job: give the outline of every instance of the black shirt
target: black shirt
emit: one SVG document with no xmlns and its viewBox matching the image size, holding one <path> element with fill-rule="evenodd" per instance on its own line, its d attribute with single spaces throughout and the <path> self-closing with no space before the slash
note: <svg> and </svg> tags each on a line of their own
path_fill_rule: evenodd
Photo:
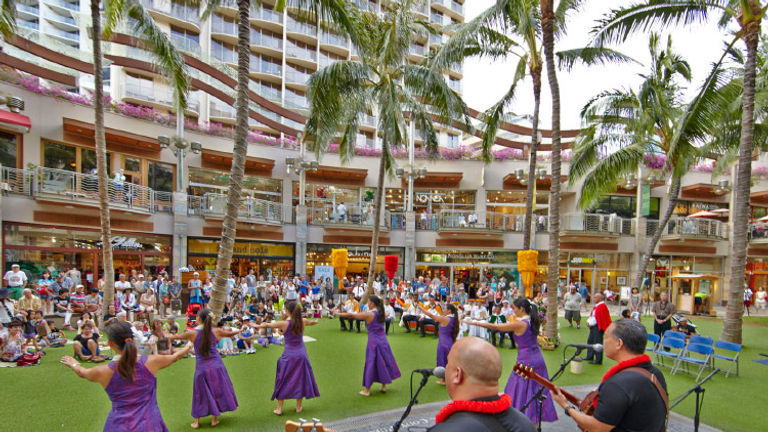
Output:
<svg viewBox="0 0 768 432">
<path fill-rule="evenodd" d="M 498 414 L 487 414 L 463 411 L 454 413 L 442 422 L 434 426 L 427 431 L 431 432 L 493 432 L 497 431 L 516 432 L 535 432 L 536 428 L 533 424 L 524 414 L 512 407 L 503 412 Z M 489 401 L 496 400 L 500 397 L 496 397 L 480 398 L 475 400 Z"/>
<path fill-rule="evenodd" d="M 681 325 L 683 324 L 678 324 L 676 328 L 677 331 L 685 333 L 688 337 L 696 333 L 696 329 L 692 326 L 689 324 Z"/>
<path fill-rule="evenodd" d="M 607 379 L 599 388 L 598 402 L 594 414 L 595 419 L 603 423 L 615 426 L 614 431 L 623 432 L 664 432 L 666 422 L 666 407 L 655 385 L 645 376 L 635 372 L 622 371 Z M 635 366 L 645 369 L 654 374 L 666 391 L 667 387 L 663 374 L 648 361 Z"/>
<path fill-rule="evenodd" d="M 94 332 L 91 337 L 87 338 L 85 337 L 81 334 L 77 335 L 74 339 L 74 341 L 77 341 L 81 343 L 83 347 L 87 347 L 88 340 L 92 340 L 98 344 L 99 334 L 95 332 Z"/>
</svg>

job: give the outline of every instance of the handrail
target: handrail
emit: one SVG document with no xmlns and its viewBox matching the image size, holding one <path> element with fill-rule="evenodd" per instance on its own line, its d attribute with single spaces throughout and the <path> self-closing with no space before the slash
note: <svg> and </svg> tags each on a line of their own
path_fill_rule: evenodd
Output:
<svg viewBox="0 0 768 432">
<path fill-rule="evenodd" d="M 672 217 L 669 221 L 665 229 L 664 234 L 669 235 L 687 237 L 701 237 L 723 239 L 728 238 L 728 225 L 720 221 L 711 219 L 683 217 Z"/>
<path fill-rule="evenodd" d="M 562 216 L 561 221 L 561 229 L 564 231 L 576 231 L 600 233 L 604 233 L 618 235 L 632 235 L 634 232 L 634 219 L 625 219 L 612 214 L 588 214 L 567 214 Z"/>
<path fill-rule="evenodd" d="M 264 221 L 270 223 L 282 223 L 282 207 L 281 203 L 246 196 L 241 199 L 238 211 L 238 218 L 242 220 L 253 221 Z M 228 197 L 226 194 L 212 193 L 205 193 L 202 198 L 201 207 L 201 216 L 207 216 L 222 217 L 226 212 L 226 206 Z"/>
</svg>

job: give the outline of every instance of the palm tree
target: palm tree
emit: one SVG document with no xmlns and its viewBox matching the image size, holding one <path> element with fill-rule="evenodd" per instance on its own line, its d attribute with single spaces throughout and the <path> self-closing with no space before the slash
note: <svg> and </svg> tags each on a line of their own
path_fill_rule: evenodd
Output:
<svg viewBox="0 0 768 432">
<path fill-rule="evenodd" d="M 249 110 L 249 97 L 248 93 L 250 48 L 250 31 L 249 16 L 252 7 L 261 5 L 261 1 L 235 0 L 238 11 L 238 41 L 237 48 L 238 56 L 236 98 L 236 117 L 232 164 L 230 172 L 230 181 L 227 195 L 226 208 L 222 224 L 222 236 L 219 244 L 210 305 L 211 312 L 220 317 L 226 302 L 226 281 L 229 274 L 236 237 L 236 230 L 242 191 L 246 158 Z M 300 18 L 328 19 L 348 32 L 351 28 L 347 14 L 349 5 L 343 0 L 288 0 L 289 4 L 294 5 L 305 11 Z M 208 0 L 202 18 L 207 18 L 214 10 L 228 0 Z M 287 0 L 277 0 L 275 10 L 283 10 Z M 355 35 L 350 33 L 353 43 L 356 39 Z"/>
<path fill-rule="evenodd" d="M 469 57 L 483 57 L 491 59 L 506 57 L 518 59 L 513 75 L 513 82 L 503 97 L 482 115 L 484 130 L 482 144 L 483 156 L 488 163 L 491 159 L 490 153 L 507 109 L 517 94 L 517 87 L 524 78 L 531 77 L 534 99 L 529 157 L 529 164 L 522 250 L 530 249 L 535 185 L 536 157 L 539 144 L 538 132 L 543 64 L 540 42 L 541 36 L 541 25 L 539 0 L 500 0 L 469 22 L 457 26 L 456 31 L 429 62 L 433 68 L 444 69 Z M 578 61 L 589 65 L 603 63 L 607 61 L 624 62 L 632 60 L 612 50 L 587 47 L 557 53 L 562 68 L 569 69 Z M 565 1 L 557 14 L 558 27 L 564 27 L 565 16 L 572 4 Z"/>
<path fill-rule="evenodd" d="M 11 37 L 16 31 L 16 9 L 15 0 L 3 0 L 0 4 L 0 34 L 5 38 Z"/>
<path fill-rule="evenodd" d="M 739 40 L 744 40 L 746 48 L 746 61 L 744 65 L 742 101 L 742 114 L 737 176 L 734 188 L 734 207 L 731 211 L 733 231 L 730 247 L 731 264 L 727 308 L 721 339 L 736 343 L 741 343 L 743 307 L 742 298 L 745 280 L 750 185 L 751 181 L 751 160 L 754 142 L 754 132 L 756 60 L 760 34 L 760 28 L 768 3 L 761 0 L 647 0 L 642 3 L 625 8 L 613 10 L 600 21 L 596 33 L 595 43 L 601 45 L 615 41 L 623 41 L 632 33 L 654 26 L 664 26 L 705 21 L 715 17 L 723 28 L 733 25 L 739 29 L 729 47 Z"/>
<path fill-rule="evenodd" d="M 97 160 L 97 177 L 101 228 L 102 254 L 104 270 L 104 303 L 108 304 L 114 301 L 114 272 L 111 243 L 111 231 L 108 195 L 108 179 L 104 123 L 103 60 L 101 43 L 102 37 L 108 39 L 118 26 L 127 19 L 132 35 L 138 38 L 151 53 L 153 59 L 160 71 L 167 75 L 173 88 L 177 106 L 185 109 L 188 78 L 182 56 L 174 47 L 167 36 L 157 25 L 138 0 L 106 0 L 104 6 L 106 21 L 102 29 L 101 4 L 100 0 L 91 0 L 90 4 L 92 28 L 91 32 L 94 70 L 94 115 L 95 145 Z"/>
<path fill-rule="evenodd" d="M 362 13 L 355 18 L 356 31 L 360 38 L 358 50 L 359 61 L 341 61 L 326 67 L 312 75 L 308 83 L 311 109 L 305 129 L 308 142 L 317 154 L 322 154 L 341 132 L 340 153 L 343 164 L 349 162 L 353 156 L 361 115 L 371 113 L 378 114 L 378 128 L 382 137 L 379 167 L 374 207 L 374 218 L 367 290 L 363 298 L 364 302 L 372 292 L 379 238 L 384 178 L 386 173 L 392 174 L 395 164 L 392 151 L 401 148 L 408 142 L 408 130 L 405 113 L 423 135 L 427 151 L 433 156 L 437 153 L 438 139 L 433 123 L 433 117 L 445 125 L 457 120 L 467 130 L 472 130 L 468 109 L 458 94 L 449 87 L 441 73 L 422 65 L 411 65 L 407 59 L 412 39 L 425 37 L 434 31 L 427 22 L 417 19 L 412 10 L 415 0 L 406 0 L 388 5 L 381 15 Z"/>
<path fill-rule="evenodd" d="M 692 142 L 673 143 L 678 135 L 686 133 L 679 129 L 684 126 L 684 104 L 680 99 L 681 88 L 677 83 L 678 78 L 690 83 L 691 71 L 689 64 L 680 56 L 672 50 L 672 38 L 668 39 L 666 49 L 660 51 L 658 34 L 651 34 L 650 41 L 651 66 L 637 92 L 629 90 L 614 90 L 601 93 L 591 100 L 582 111 L 583 127 L 576 144 L 569 177 L 571 186 L 584 177 L 579 203 L 583 209 L 591 207 L 604 195 L 613 191 L 621 178 L 637 172 L 638 167 L 642 166 L 646 155 L 663 155 L 665 160 L 665 172 L 672 172 L 669 193 L 669 203 L 650 242 L 645 253 L 638 262 L 637 271 L 632 281 L 632 287 L 639 288 L 649 261 L 677 203 L 681 185 L 681 179 L 699 152 Z M 706 118 L 696 117 L 697 123 L 689 126 L 699 128 Z"/>
</svg>

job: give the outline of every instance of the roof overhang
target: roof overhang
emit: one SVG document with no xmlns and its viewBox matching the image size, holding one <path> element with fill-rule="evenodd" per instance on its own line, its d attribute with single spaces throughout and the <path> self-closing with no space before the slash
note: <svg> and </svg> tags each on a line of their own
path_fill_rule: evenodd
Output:
<svg viewBox="0 0 768 432">
<path fill-rule="evenodd" d="M 202 149 L 202 168 L 223 169 L 228 170 L 231 168 L 233 155 L 230 153 L 206 149 Z M 275 162 L 271 159 L 247 156 L 245 164 L 245 174 L 271 177 Z"/>
</svg>

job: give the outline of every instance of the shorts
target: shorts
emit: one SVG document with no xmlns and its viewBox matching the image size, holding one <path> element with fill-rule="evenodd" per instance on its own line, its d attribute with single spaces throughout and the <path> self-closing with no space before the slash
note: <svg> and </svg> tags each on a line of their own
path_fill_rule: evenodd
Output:
<svg viewBox="0 0 768 432">
<path fill-rule="evenodd" d="M 86 346 L 82 346 L 82 348 L 81 350 L 83 355 L 85 356 L 89 356 L 93 355 L 89 348 Z M 98 347 L 95 355 L 100 355 L 100 350 Z"/>
<path fill-rule="evenodd" d="M 700 297 L 694 297 L 694 303 L 697 305 L 701 305 L 702 303 L 702 298 Z"/>
<path fill-rule="evenodd" d="M 247 348 L 243 340 L 239 339 L 237 341 L 237 348 L 240 349 L 245 349 Z"/>
<path fill-rule="evenodd" d="M 565 310 L 565 319 L 570 321 L 571 320 L 579 321 L 581 320 L 580 311 L 578 310 Z"/>
<path fill-rule="evenodd" d="M 48 294 L 44 294 L 38 293 L 41 300 L 47 300 L 51 299 L 51 296 Z"/>
<path fill-rule="evenodd" d="M 37 334 L 35 333 L 23 333 L 24 338 L 36 338 L 37 336 Z"/>
</svg>

